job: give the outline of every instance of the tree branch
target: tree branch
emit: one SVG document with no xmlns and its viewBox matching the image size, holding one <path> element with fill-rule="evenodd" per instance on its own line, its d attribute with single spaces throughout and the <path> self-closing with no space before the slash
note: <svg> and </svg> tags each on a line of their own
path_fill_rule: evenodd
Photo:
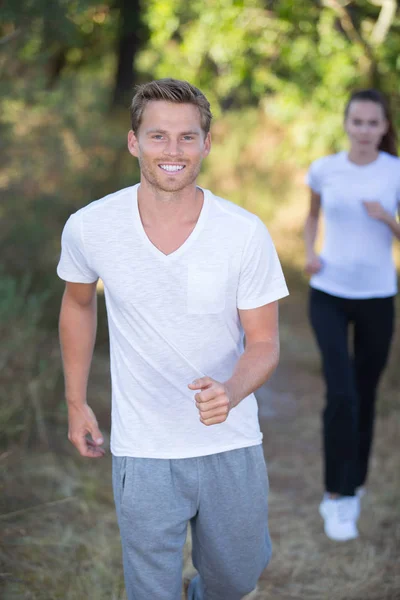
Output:
<svg viewBox="0 0 400 600">
<path fill-rule="evenodd" d="M 340 2 L 340 0 L 323 0 L 323 3 L 329 8 L 331 8 L 335 11 L 339 18 L 341 26 L 349 39 L 353 44 L 357 44 L 362 47 L 368 60 L 373 64 L 376 62 L 373 50 L 366 40 L 362 36 L 356 27 L 355 27 L 348 10 L 347 10 L 346 6 L 349 2 Z"/>
<path fill-rule="evenodd" d="M 374 26 L 371 36 L 371 42 L 377 46 L 383 43 L 387 35 L 395 16 L 397 7 L 397 0 L 369 0 L 369 2 L 381 8 L 378 18 Z"/>
<path fill-rule="evenodd" d="M 340 0 L 324 0 L 324 4 L 335 11 L 340 21 L 342 28 L 352 43 L 360 45 L 371 63 L 375 63 L 375 58 L 372 49 L 366 40 L 361 35 L 354 25 L 350 15 L 346 7 L 347 2 L 340 2 Z"/>
</svg>

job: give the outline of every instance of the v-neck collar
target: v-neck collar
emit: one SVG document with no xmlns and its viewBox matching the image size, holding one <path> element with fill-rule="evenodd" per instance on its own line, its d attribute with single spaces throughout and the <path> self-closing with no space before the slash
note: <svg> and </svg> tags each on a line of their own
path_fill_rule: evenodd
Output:
<svg viewBox="0 0 400 600">
<path fill-rule="evenodd" d="M 166 262 L 174 261 L 187 251 L 192 245 L 199 235 L 203 228 L 208 215 L 211 198 L 210 198 L 210 191 L 197 186 L 203 193 L 203 205 L 199 215 L 199 217 L 194 228 L 188 237 L 173 253 L 165 254 L 154 245 L 150 240 L 143 226 L 138 205 L 138 191 L 140 184 L 136 184 L 132 189 L 132 200 L 133 219 L 135 227 L 145 247 L 157 258 Z"/>
</svg>

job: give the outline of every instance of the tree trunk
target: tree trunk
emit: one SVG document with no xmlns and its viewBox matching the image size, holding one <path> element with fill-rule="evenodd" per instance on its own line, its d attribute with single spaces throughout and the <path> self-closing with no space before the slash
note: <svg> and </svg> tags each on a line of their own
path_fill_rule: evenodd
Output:
<svg viewBox="0 0 400 600">
<path fill-rule="evenodd" d="M 136 74 L 134 68 L 134 60 L 136 55 L 148 38 L 148 31 L 146 26 L 143 22 L 141 10 L 141 4 L 140 0 L 117 0 L 116 4 L 120 11 L 119 22 L 120 22 L 117 46 L 118 59 L 112 101 L 112 107 L 121 106 L 127 106 L 133 93 L 133 88 L 136 81 Z"/>
<path fill-rule="evenodd" d="M 63 69 L 66 64 L 66 47 L 62 47 L 55 51 L 49 59 L 47 65 L 47 79 L 46 88 L 49 90 L 53 88 L 59 80 L 61 73 Z"/>
</svg>

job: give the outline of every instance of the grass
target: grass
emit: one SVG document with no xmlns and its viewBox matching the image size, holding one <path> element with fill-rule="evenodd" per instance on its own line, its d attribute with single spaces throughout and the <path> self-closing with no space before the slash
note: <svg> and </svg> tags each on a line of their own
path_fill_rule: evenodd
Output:
<svg viewBox="0 0 400 600">
<path fill-rule="evenodd" d="M 4 484 L 11 486 L 14 505 L 22 506 L 18 511 L 2 512 L 0 523 L 3 529 L 3 540 L 1 554 L 5 598 L 34 599 L 57 599 L 80 600 L 84 598 L 106 598 L 121 599 L 123 592 L 119 544 L 109 483 L 110 461 L 105 461 L 102 465 L 77 463 L 75 459 L 68 457 L 61 459 L 51 454 L 38 453 L 21 459 L 10 455 L 7 460 L 8 466 Z M 8 474 L 16 472 L 11 483 Z"/>
</svg>

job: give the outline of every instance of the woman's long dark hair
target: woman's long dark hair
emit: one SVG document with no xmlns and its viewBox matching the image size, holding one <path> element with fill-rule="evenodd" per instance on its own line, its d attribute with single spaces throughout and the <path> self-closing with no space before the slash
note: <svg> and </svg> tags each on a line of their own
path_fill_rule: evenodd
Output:
<svg viewBox="0 0 400 600">
<path fill-rule="evenodd" d="M 374 89 L 365 89 L 353 93 L 348 102 L 345 109 L 345 118 L 347 118 L 350 105 L 353 101 L 371 101 L 381 106 L 385 117 L 388 123 L 388 130 L 382 139 L 378 148 L 378 149 L 386 152 L 394 156 L 398 156 L 397 145 L 397 136 L 392 117 L 388 101 L 382 93 Z"/>
</svg>

